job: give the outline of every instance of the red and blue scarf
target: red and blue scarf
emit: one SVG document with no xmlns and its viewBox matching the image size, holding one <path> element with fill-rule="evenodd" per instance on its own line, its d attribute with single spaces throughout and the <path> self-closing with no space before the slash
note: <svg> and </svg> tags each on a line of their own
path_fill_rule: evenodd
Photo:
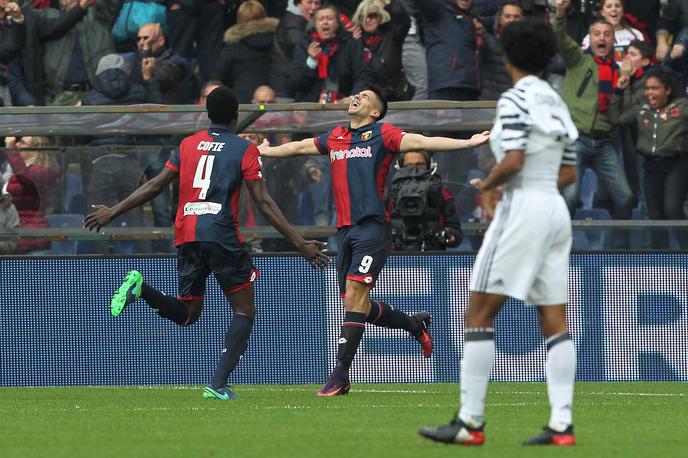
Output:
<svg viewBox="0 0 688 458">
<path fill-rule="evenodd" d="M 611 96 L 617 84 L 619 72 L 618 66 L 612 57 L 599 57 L 594 55 L 592 56 L 598 67 L 598 112 L 602 114 L 608 113 L 610 104 Z"/>
</svg>

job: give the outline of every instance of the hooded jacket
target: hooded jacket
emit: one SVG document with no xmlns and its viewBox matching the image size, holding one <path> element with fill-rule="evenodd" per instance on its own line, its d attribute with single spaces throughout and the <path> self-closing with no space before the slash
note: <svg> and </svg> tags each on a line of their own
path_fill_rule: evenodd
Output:
<svg viewBox="0 0 688 458">
<path fill-rule="evenodd" d="M 154 79 L 142 84 L 132 84 L 129 72 L 119 68 L 109 68 L 96 76 L 95 88 L 82 94 L 82 105 L 129 105 L 151 103 L 160 103 L 161 97 L 158 82 Z M 125 136 L 114 137 L 109 136 L 95 138 L 90 145 L 133 144 L 132 140 Z M 102 149 L 92 149 L 92 160 L 107 153 Z"/>
<path fill-rule="evenodd" d="M 230 27 L 224 34 L 224 46 L 217 61 L 213 79 L 220 80 L 227 86 L 233 89 L 240 103 L 250 103 L 255 89 L 259 86 L 269 84 L 269 72 L 274 35 L 280 20 L 273 18 L 263 18 Z"/>
</svg>

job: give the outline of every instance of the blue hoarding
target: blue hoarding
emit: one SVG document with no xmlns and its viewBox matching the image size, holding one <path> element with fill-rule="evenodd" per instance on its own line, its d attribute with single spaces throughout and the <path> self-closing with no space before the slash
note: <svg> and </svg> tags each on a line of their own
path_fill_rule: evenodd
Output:
<svg viewBox="0 0 688 458">
<path fill-rule="evenodd" d="M 159 317 L 141 301 L 132 306 L 119 318 L 109 316 L 109 300 L 124 274 L 131 268 L 139 269 L 147 282 L 171 296 L 177 293 L 176 262 L 175 258 L 3 258 L 0 262 L 4 288 L 0 300 L 0 386 L 65 385 L 206 384 L 221 350 L 223 336 L 231 317 L 231 310 L 213 279 L 209 278 L 204 314 L 198 323 L 185 329 Z M 688 253 L 593 253 L 572 255 L 570 274 L 568 319 L 578 353 L 577 379 L 593 381 L 688 380 Z M 343 318 L 334 266 L 323 272 L 315 271 L 297 256 L 261 256 L 253 260 L 262 274 L 256 285 L 258 315 L 249 348 L 232 377 L 232 383 L 322 383 L 334 364 L 339 327 Z M 463 312 L 467 306 L 469 279 L 474 257 L 470 255 L 408 255 L 391 257 L 372 296 L 409 313 L 425 310 L 432 312 L 435 351 L 431 359 L 422 359 L 417 343 L 404 332 L 368 327 L 351 372 L 352 381 L 387 382 L 450 382 L 458 379 L 463 329 Z M 535 310 L 510 300 L 496 322 L 497 353 L 492 379 L 508 381 L 544 381 L 545 344 L 539 332 Z"/>
</svg>

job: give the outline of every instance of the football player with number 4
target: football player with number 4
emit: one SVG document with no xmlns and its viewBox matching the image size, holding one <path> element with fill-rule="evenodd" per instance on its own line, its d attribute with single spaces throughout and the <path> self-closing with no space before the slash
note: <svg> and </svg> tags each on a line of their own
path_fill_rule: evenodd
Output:
<svg viewBox="0 0 688 458">
<path fill-rule="evenodd" d="M 140 272 L 134 270 L 129 272 L 111 300 L 111 314 L 118 317 L 128 305 L 141 298 L 161 316 L 183 326 L 190 326 L 199 319 L 203 308 L 206 278 L 213 273 L 233 310 L 233 318 L 224 338 L 224 348 L 211 382 L 203 391 L 203 398 L 228 400 L 239 398 L 226 383 L 247 347 L 255 316 L 254 291 L 253 283 L 259 274 L 253 265 L 238 228 L 237 218 L 240 188 L 244 180 L 256 205 L 268 221 L 315 267 L 325 269 L 331 260 L 321 251 L 326 244 L 316 241 L 306 241 L 289 224 L 268 193 L 261 171 L 260 155 L 255 145 L 233 133 L 238 118 L 238 102 L 232 90 L 222 86 L 213 90 L 207 98 L 206 107 L 211 124 L 208 129 L 185 138 L 170 158 L 162 172 L 112 208 L 94 204 L 95 211 L 84 219 L 84 228 L 98 231 L 118 216 L 149 201 L 179 176 L 179 204 L 175 224 L 175 245 L 178 249 L 179 298 L 174 298 L 163 294 L 144 281 Z"/>
<path fill-rule="evenodd" d="M 390 124 L 380 122 L 387 112 L 387 103 L 378 88 L 370 87 L 351 97 L 348 109 L 349 126 L 340 126 L 318 137 L 272 147 L 265 141 L 259 148 L 262 155 L 272 157 L 286 157 L 300 155 L 329 155 L 337 216 L 337 264 L 339 288 L 345 310 L 344 320 L 338 344 L 336 365 L 324 386 L 317 392 L 317 396 L 335 396 L 347 394 L 350 388 L 349 370 L 363 335 L 366 322 L 383 327 L 406 330 L 420 343 L 423 356 L 429 358 L 434 347 L 428 328 L 432 320 L 429 312 L 421 312 L 411 316 L 384 303 L 370 299 L 370 294 L 391 250 L 391 234 L 390 213 L 383 203 L 384 184 L 395 154 L 411 151 L 449 151 L 475 147 L 489 140 L 489 132 L 474 135 L 469 141 L 442 137 L 430 137 L 404 132 Z"/>
</svg>

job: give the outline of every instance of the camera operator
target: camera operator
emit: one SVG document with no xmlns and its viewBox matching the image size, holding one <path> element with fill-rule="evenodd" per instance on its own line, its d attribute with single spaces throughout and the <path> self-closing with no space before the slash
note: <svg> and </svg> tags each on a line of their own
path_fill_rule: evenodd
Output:
<svg viewBox="0 0 688 458">
<path fill-rule="evenodd" d="M 397 163 L 397 171 L 392 179 L 387 195 L 387 208 L 391 209 L 393 242 L 395 250 L 413 250 L 417 251 L 438 250 L 455 247 L 461 243 L 463 236 L 459 219 L 454 206 L 454 197 L 442 184 L 441 178 L 436 172 L 437 164 L 426 151 L 403 153 Z"/>
</svg>

